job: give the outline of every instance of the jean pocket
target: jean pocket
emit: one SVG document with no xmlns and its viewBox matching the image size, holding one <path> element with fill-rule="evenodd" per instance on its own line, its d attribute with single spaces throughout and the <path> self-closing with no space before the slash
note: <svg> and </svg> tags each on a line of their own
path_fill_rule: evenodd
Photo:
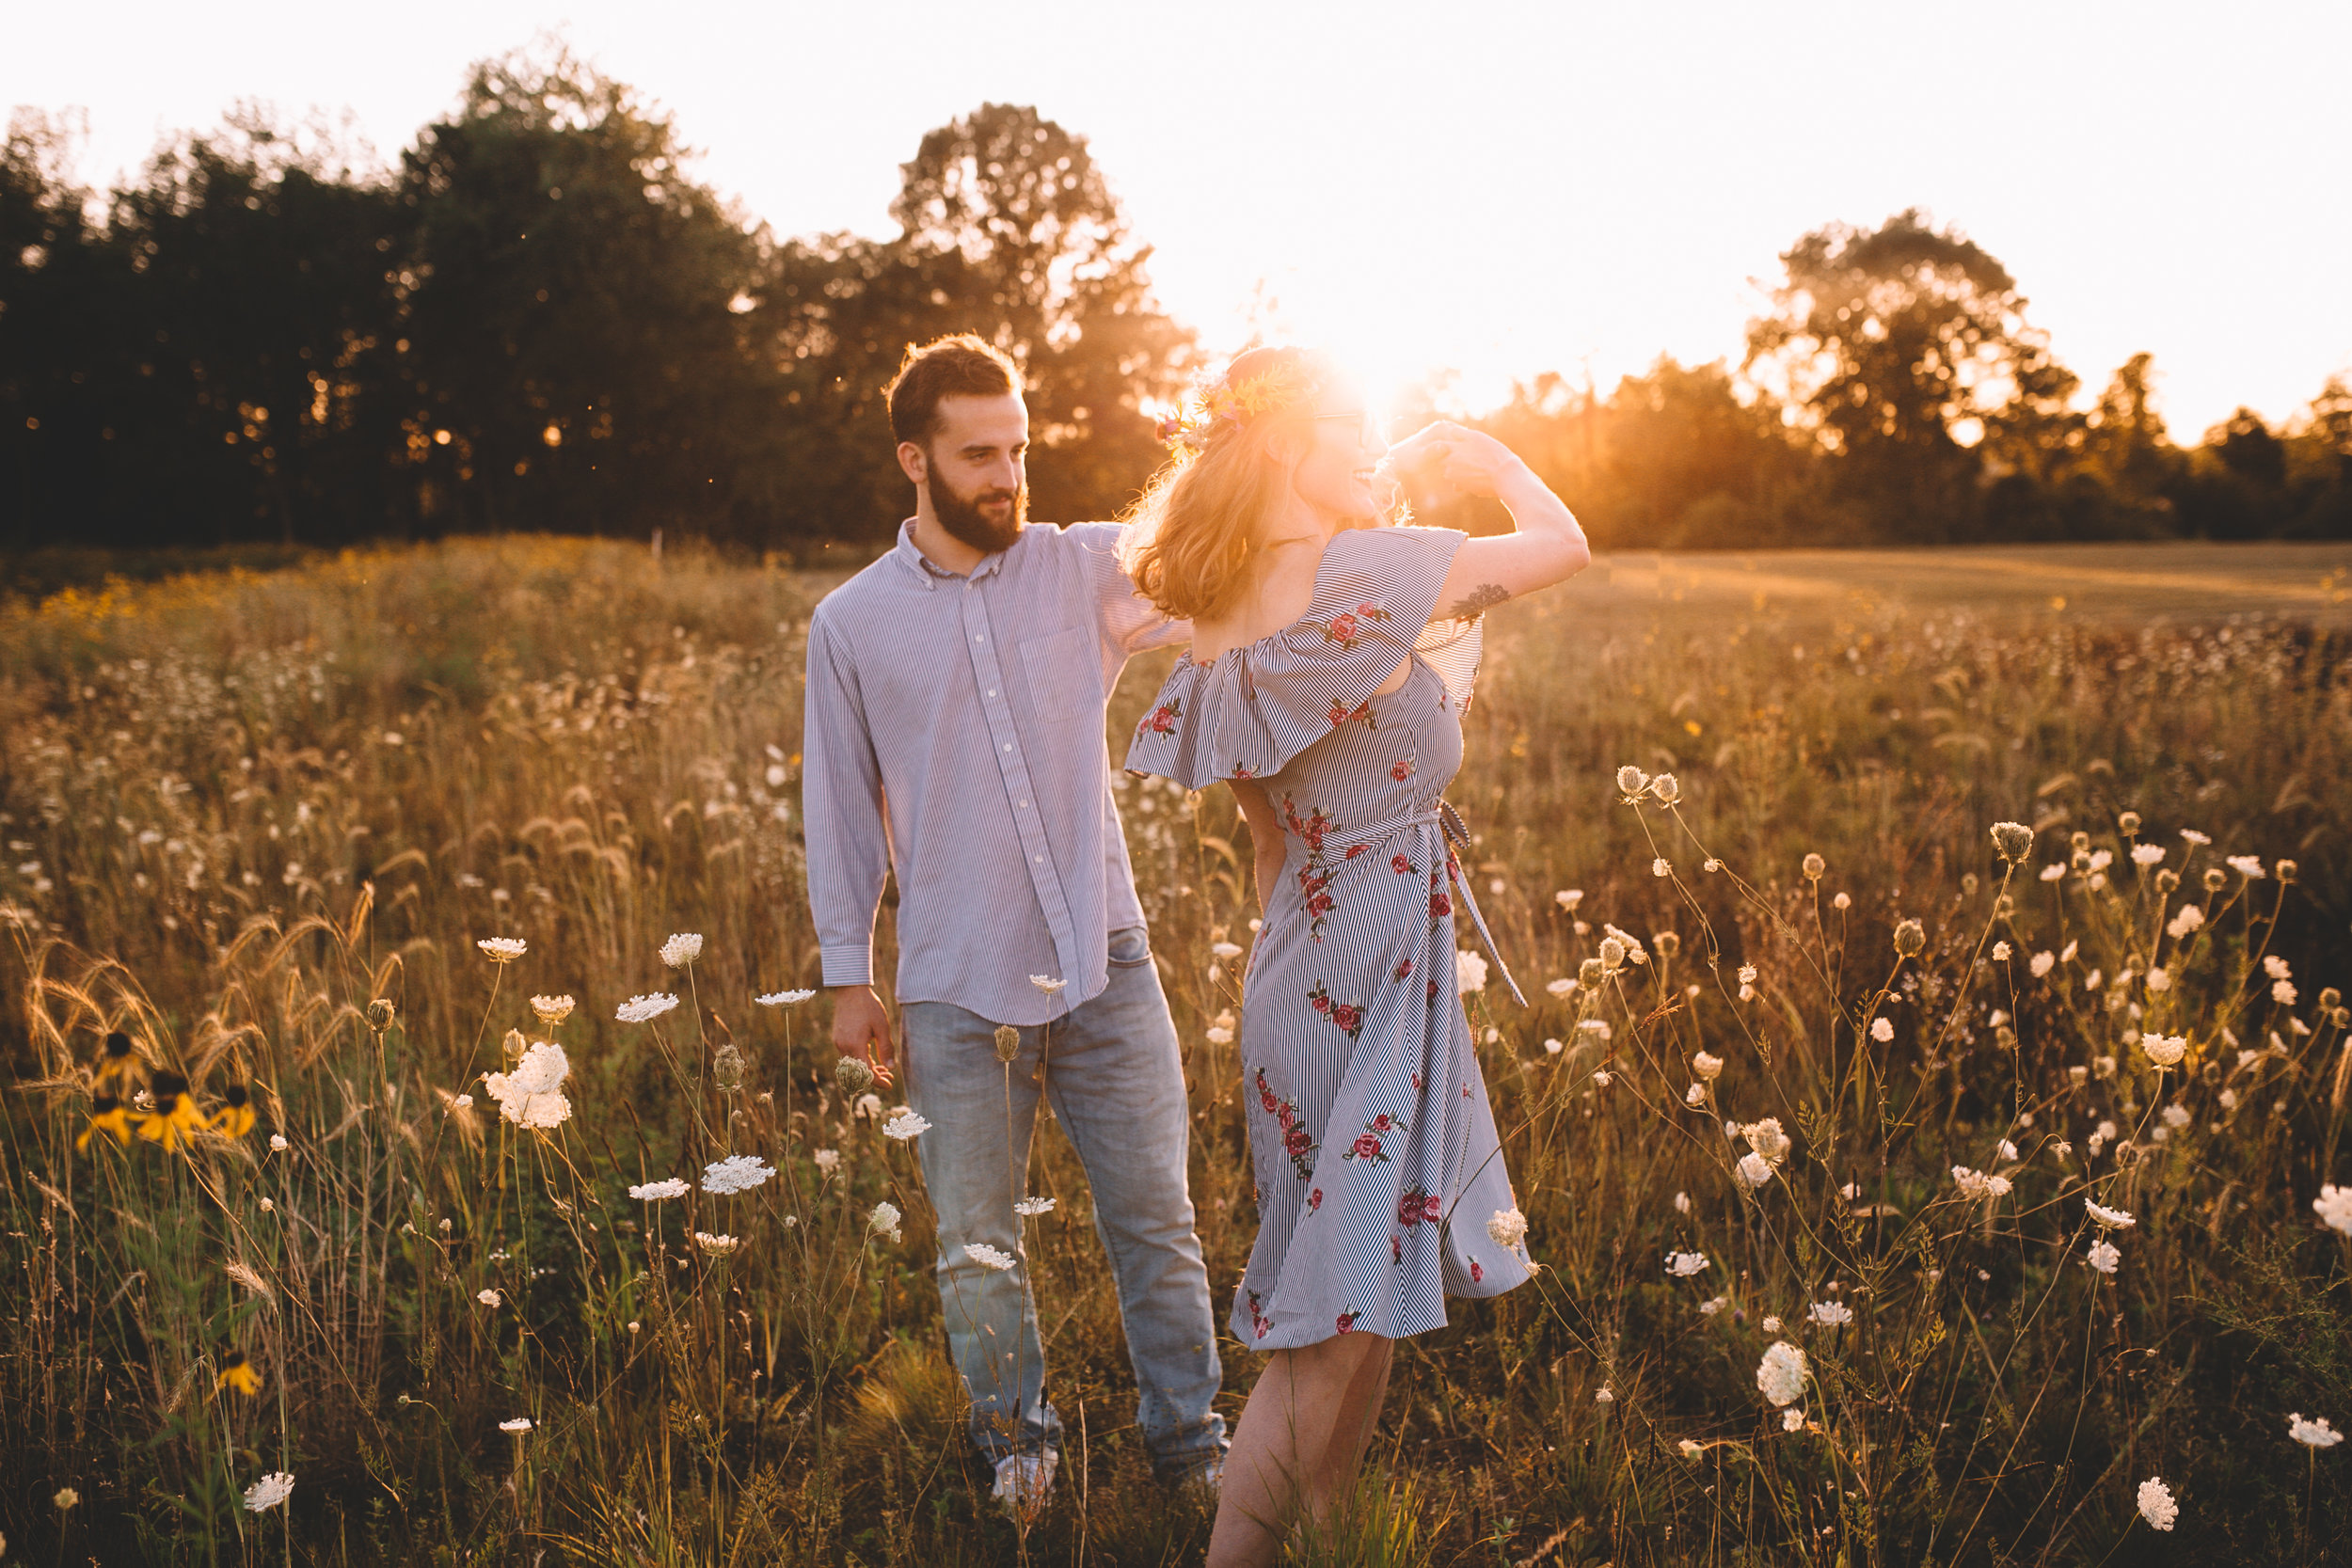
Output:
<svg viewBox="0 0 2352 1568">
<path fill-rule="evenodd" d="M 1043 721 L 1061 721 L 1084 717 L 1091 705 L 1097 708 L 1099 718 L 1100 680 L 1099 663 L 1092 657 L 1087 630 L 1072 627 L 1026 639 L 1019 644 L 1035 716 Z"/>
<path fill-rule="evenodd" d="M 1134 968 L 1149 964 L 1152 958 L 1146 927 L 1133 927 L 1111 932 L 1108 948 L 1108 962 L 1112 968 Z"/>
</svg>

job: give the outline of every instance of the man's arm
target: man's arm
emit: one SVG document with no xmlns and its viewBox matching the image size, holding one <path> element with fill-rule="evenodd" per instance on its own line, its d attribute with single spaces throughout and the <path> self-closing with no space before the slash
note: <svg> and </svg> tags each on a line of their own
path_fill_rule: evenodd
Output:
<svg viewBox="0 0 2352 1568">
<path fill-rule="evenodd" d="M 1136 592 L 1120 561 L 1120 551 L 1128 531 L 1126 525 L 1105 524 L 1078 525 L 1086 531 L 1096 597 L 1098 625 L 1105 645 L 1123 658 L 1156 648 L 1185 643 L 1191 640 L 1190 622 L 1172 618 Z"/>
<path fill-rule="evenodd" d="M 835 641 L 820 612 L 810 624 L 804 698 L 803 809 L 809 896 L 820 950 L 823 982 L 834 999 L 833 1042 L 843 1053 L 863 1053 L 884 1083 L 890 1082 L 895 1053 L 888 1017 L 871 985 L 872 934 L 888 866 L 881 776 L 849 652 Z"/>
</svg>

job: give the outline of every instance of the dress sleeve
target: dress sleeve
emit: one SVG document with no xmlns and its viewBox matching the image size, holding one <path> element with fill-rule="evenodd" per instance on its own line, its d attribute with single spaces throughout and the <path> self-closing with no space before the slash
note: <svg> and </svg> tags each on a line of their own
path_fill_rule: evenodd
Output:
<svg viewBox="0 0 2352 1568">
<path fill-rule="evenodd" d="M 1454 530 L 1402 529 L 1354 530 L 1338 535 L 1326 546 L 1309 612 L 1283 631 L 1222 655 L 1208 670 L 1183 663 L 1139 731 L 1127 766 L 1134 770 L 1164 773 L 1195 789 L 1212 779 L 1263 777 L 1278 771 L 1300 752 L 1359 716 L 1428 631 L 1438 594 L 1464 535 Z"/>
</svg>

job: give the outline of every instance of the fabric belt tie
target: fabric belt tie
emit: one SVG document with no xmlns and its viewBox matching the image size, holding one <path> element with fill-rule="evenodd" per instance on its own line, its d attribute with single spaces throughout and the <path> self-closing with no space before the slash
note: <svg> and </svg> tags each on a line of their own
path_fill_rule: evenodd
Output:
<svg viewBox="0 0 2352 1568">
<path fill-rule="evenodd" d="M 1449 878 L 1470 916 L 1483 944 L 1515 1000 L 1523 1007 L 1528 1006 L 1506 963 L 1470 887 L 1468 875 L 1458 872 L 1455 857 L 1449 855 Z M 1444 838 L 1463 855 L 1467 855 L 1471 847 L 1470 836 L 1461 816 L 1452 803 L 1441 800 L 1438 803 L 1438 817 Z"/>
</svg>

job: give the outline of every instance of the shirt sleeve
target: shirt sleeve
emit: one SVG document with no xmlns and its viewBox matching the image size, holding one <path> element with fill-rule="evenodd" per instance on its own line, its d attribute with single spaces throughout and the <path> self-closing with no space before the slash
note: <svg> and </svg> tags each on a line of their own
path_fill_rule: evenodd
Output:
<svg viewBox="0 0 2352 1568">
<path fill-rule="evenodd" d="M 803 808 L 809 898 L 820 949 L 822 983 L 829 988 L 872 982 L 872 935 L 889 863 L 881 778 L 850 651 L 835 639 L 820 610 L 809 626 L 804 706 Z"/>
<path fill-rule="evenodd" d="M 1120 556 L 1130 528 L 1115 523 L 1082 524 L 1072 531 L 1082 533 L 1094 589 L 1099 630 L 1106 648 L 1122 657 L 1163 647 L 1188 642 L 1191 637 L 1190 622 L 1172 618 L 1136 590 Z"/>
</svg>

